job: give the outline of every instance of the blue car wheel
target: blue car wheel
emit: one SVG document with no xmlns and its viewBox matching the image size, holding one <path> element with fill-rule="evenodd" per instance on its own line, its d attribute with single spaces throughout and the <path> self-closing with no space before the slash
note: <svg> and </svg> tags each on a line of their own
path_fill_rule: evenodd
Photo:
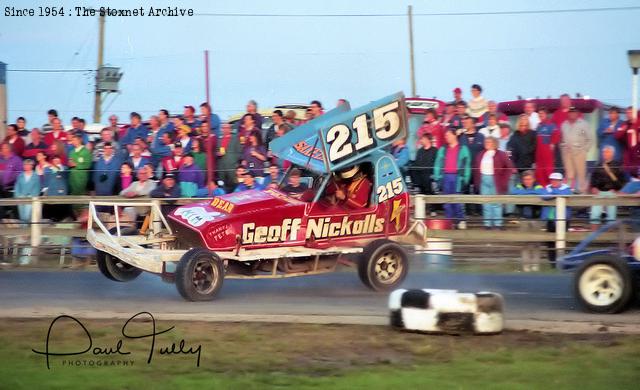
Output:
<svg viewBox="0 0 640 390">
<path fill-rule="evenodd" d="M 617 313 L 624 310 L 630 302 L 633 295 L 633 275 L 627 263 L 616 257 L 604 255 L 599 255 L 584 261 L 579 267 L 575 275 L 574 284 L 575 295 L 582 306 L 589 311 L 597 313 Z"/>
</svg>

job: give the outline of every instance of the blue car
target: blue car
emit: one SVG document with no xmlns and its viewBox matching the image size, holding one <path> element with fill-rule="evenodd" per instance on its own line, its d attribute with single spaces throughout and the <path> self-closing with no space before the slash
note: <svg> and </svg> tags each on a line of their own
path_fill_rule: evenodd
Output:
<svg viewBox="0 0 640 390">
<path fill-rule="evenodd" d="M 624 225 L 631 225 L 631 221 L 617 221 L 605 225 L 592 233 L 586 238 L 567 255 L 561 258 L 558 265 L 563 270 L 574 271 L 574 293 L 577 299 L 586 310 L 597 313 L 617 313 L 623 311 L 629 305 L 640 290 L 640 234 L 635 232 L 634 242 L 629 246 L 629 232 L 624 232 Z M 614 247 L 601 248 L 594 250 L 587 250 L 590 244 L 601 235 L 607 231 L 619 232 L 618 245 Z"/>
</svg>

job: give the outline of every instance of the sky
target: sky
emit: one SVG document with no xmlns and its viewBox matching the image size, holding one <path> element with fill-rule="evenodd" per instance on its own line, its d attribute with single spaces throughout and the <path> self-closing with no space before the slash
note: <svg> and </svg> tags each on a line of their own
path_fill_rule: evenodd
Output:
<svg viewBox="0 0 640 390">
<path fill-rule="evenodd" d="M 411 93 L 408 37 L 407 6 L 411 3 L 414 14 L 524 11 L 639 6 L 638 0 L 540 0 L 380 1 L 376 0 L 270 1 L 249 0 L 239 1 L 61 1 L 67 14 L 55 17 L 5 17 L 5 6 L 37 8 L 51 2 L 3 0 L 0 18 L 0 61 L 7 63 L 9 70 L 34 69 L 96 69 L 98 17 L 68 16 L 73 7 L 85 5 L 121 8 L 175 6 L 194 9 L 194 17 L 106 17 L 105 63 L 120 67 L 124 73 L 120 83 L 121 92 L 105 97 L 102 123 L 113 112 L 124 121 L 130 111 L 138 111 L 147 117 L 164 107 L 175 113 L 186 104 L 197 105 L 205 100 L 203 50 L 210 50 L 211 96 L 214 109 L 223 119 L 242 110 L 249 99 L 256 99 L 262 108 L 284 103 L 307 103 L 316 98 L 331 108 L 339 98 L 348 98 L 354 107 L 396 92 Z M 468 97 L 470 84 L 482 84 L 486 98 L 501 101 L 532 97 L 557 96 L 562 93 L 581 94 L 622 106 L 631 105 L 631 76 L 626 51 L 640 48 L 640 9 L 617 11 L 468 15 L 413 16 L 417 95 L 451 100 L 451 89 L 461 86 Z M 56 108 L 66 124 L 73 115 L 92 121 L 94 76 L 91 72 L 49 73 L 10 71 L 7 76 L 9 120 L 25 115 L 29 128 L 45 123 L 48 108 Z M 293 15 L 338 14 L 400 14 L 386 17 L 289 17 Z M 206 13 L 266 14 L 282 16 L 211 16 Z"/>
</svg>

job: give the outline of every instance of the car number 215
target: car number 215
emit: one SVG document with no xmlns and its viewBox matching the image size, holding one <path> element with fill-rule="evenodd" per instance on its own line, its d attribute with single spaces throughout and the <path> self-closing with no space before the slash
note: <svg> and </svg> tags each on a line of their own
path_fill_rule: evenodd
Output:
<svg viewBox="0 0 640 390">
<path fill-rule="evenodd" d="M 403 185 L 402 178 L 397 178 L 390 182 L 385 185 L 381 185 L 377 187 L 378 203 L 383 202 L 393 197 L 402 193 L 403 191 Z"/>
<path fill-rule="evenodd" d="M 370 147 L 375 144 L 371 134 L 371 130 L 375 132 L 376 137 L 381 140 L 386 140 L 394 138 L 398 133 L 400 129 L 400 117 L 398 113 L 399 104 L 398 100 L 377 108 L 372 111 L 373 117 L 373 129 L 370 129 L 367 122 L 367 114 L 365 113 L 355 117 L 351 127 L 356 131 L 356 140 L 352 143 L 351 130 L 346 124 L 339 124 L 335 125 L 329 129 L 326 135 L 326 141 L 329 145 L 329 160 L 333 162 L 352 155 L 356 152 Z"/>
</svg>

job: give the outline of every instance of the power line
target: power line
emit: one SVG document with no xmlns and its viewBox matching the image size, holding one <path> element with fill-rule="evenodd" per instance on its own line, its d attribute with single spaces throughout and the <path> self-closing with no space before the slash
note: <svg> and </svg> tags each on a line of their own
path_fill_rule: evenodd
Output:
<svg viewBox="0 0 640 390">
<path fill-rule="evenodd" d="M 44 73 L 72 73 L 76 72 L 80 73 L 85 72 L 93 72 L 96 70 L 94 69 L 7 69 L 7 72 L 21 72 Z"/>
<path fill-rule="evenodd" d="M 105 114 L 110 108 L 111 106 L 120 95 L 120 92 L 116 93 L 111 101 L 101 112 L 101 114 Z"/>
<path fill-rule="evenodd" d="M 569 9 L 555 9 L 533 10 L 497 11 L 461 12 L 425 13 L 416 13 L 412 16 L 422 17 L 445 16 L 471 16 L 494 15 L 508 15 L 531 14 L 554 13 L 576 13 L 595 12 L 618 11 L 627 11 L 640 10 L 640 6 L 629 6 L 625 7 L 611 7 L 591 8 Z M 227 17 L 283 17 L 287 18 L 316 17 L 324 18 L 339 17 L 406 17 L 406 14 L 394 13 L 362 14 L 278 14 L 254 13 L 250 14 L 246 13 L 197 13 L 196 16 Z"/>
<path fill-rule="evenodd" d="M 82 64 L 86 63 L 87 57 L 90 50 L 84 50 L 86 45 L 93 39 L 94 33 L 94 29 L 91 25 L 88 31 L 85 35 L 86 36 L 84 41 L 80 47 L 72 56 L 69 62 L 63 69 L 72 69 L 72 67 L 87 66 Z M 67 108 L 70 106 L 72 100 L 76 95 L 76 93 L 79 82 L 82 79 L 79 77 L 73 77 L 72 88 L 61 88 L 61 84 L 67 85 L 68 79 L 67 74 L 59 79 L 56 83 L 57 88 L 61 90 L 66 89 L 68 93 L 67 99 L 64 107 Z M 75 63 L 79 53 L 83 53 L 83 60 L 79 63 Z M 89 75 L 89 72 L 85 76 Z"/>
<path fill-rule="evenodd" d="M 593 8 L 571 9 L 558 9 L 536 10 L 506 11 L 464 12 L 438 13 L 432 13 L 414 14 L 417 16 L 463 16 L 486 15 L 534 14 L 547 13 L 576 13 L 593 12 L 616 11 L 640 10 L 640 6 L 629 6 L 627 7 L 611 7 Z"/>
</svg>

